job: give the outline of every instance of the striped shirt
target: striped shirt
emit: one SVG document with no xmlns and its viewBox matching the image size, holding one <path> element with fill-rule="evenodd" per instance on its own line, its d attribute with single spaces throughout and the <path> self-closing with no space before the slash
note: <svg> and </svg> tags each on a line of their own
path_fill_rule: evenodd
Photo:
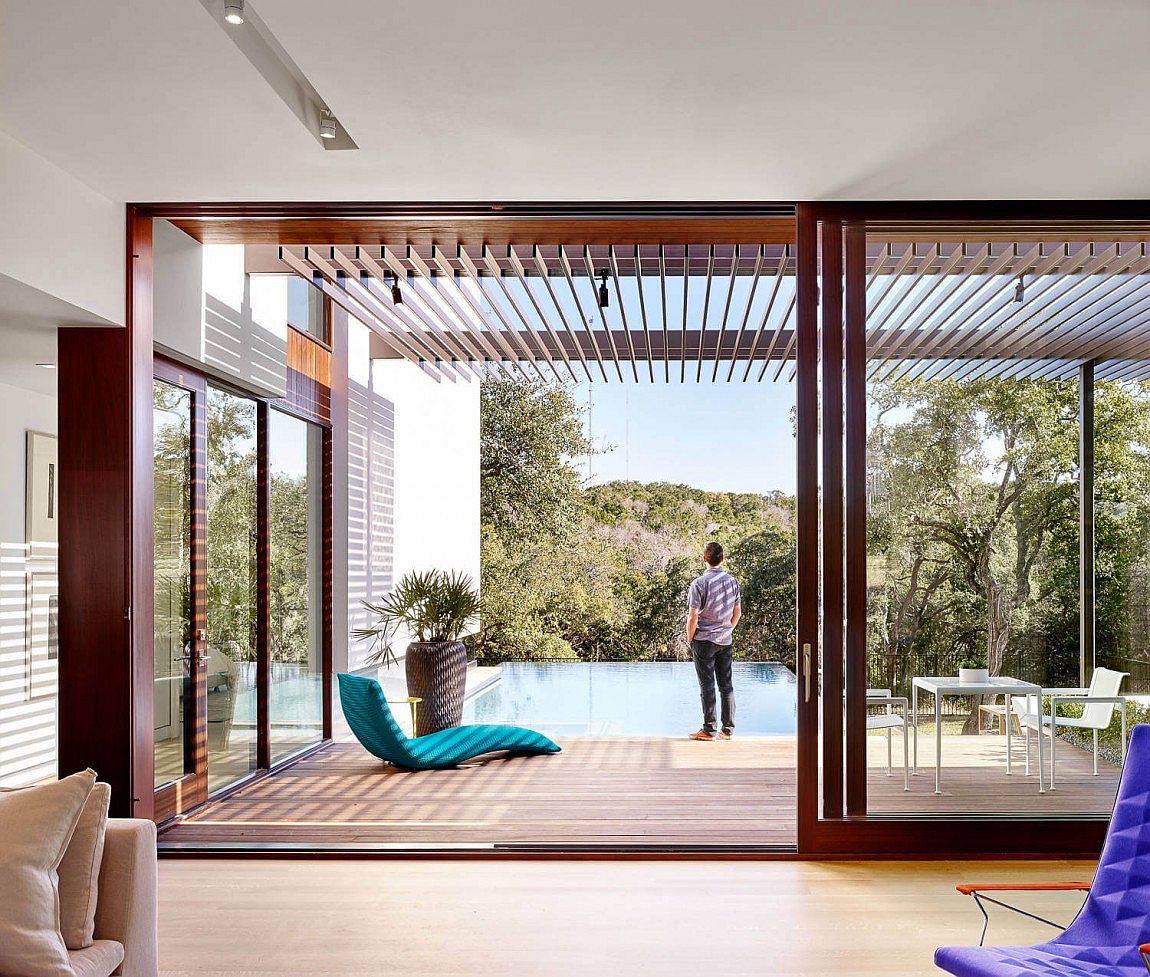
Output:
<svg viewBox="0 0 1150 977">
<path fill-rule="evenodd" d="M 730 646 L 733 641 L 733 628 L 730 622 L 735 608 L 741 603 L 741 596 L 739 584 L 732 575 L 719 566 L 708 569 L 691 583 L 688 603 L 689 609 L 697 609 L 699 613 L 695 639 L 710 641 L 721 646 Z"/>
</svg>

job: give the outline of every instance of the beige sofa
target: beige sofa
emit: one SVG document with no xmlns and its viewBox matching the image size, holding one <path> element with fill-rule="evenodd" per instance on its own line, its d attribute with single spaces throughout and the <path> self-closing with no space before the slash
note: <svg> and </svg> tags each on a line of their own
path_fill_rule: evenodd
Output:
<svg viewBox="0 0 1150 977">
<path fill-rule="evenodd" d="M 157 943 L 157 865 L 156 828 L 152 821 L 133 819 L 109 819 L 99 880 L 93 946 L 69 952 L 70 961 L 78 977 L 158 977 Z"/>
</svg>

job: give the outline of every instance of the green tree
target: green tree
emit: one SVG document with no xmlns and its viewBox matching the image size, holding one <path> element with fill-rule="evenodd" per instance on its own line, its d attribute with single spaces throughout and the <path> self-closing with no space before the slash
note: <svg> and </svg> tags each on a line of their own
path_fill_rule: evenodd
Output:
<svg viewBox="0 0 1150 977">
<path fill-rule="evenodd" d="M 488 379 L 483 384 L 481 394 L 481 508 L 483 521 L 501 533 L 516 532 L 529 536 L 567 531 L 577 525 L 582 512 L 581 478 L 571 459 L 589 454 L 594 448 L 584 433 L 581 410 L 565 387 L 510 379 Z"/>
</svg>

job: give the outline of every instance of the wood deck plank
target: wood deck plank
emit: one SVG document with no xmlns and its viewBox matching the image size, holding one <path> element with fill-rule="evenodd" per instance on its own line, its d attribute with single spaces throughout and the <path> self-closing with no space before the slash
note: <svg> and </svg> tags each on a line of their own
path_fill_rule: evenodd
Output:
<svg viewBox="0 0 1150 977">
<path fill-rule="evenodd" d="M 221 801 L 213 803 L 162 833 L 162 843 L 207 844 L 227 842 L 407 845 L 500 844 L 793 846 L 795 842 L 795 743 L 791 738 L 748 738 L 710 744 L 654 737 L 590 737 L 563 739 L 563 753 L 548 757 L 496 757 L 447 771 L 403 772 L 377 761 L 354 743 L 338 743 Z M 1090 774 L 1090 756 L 1068 745 L 1060 748 L 1058 790 L 1039 795 L 1035 776 L 1024 776 L 1021 744 L 1016 745 L 1016 773 L 1006 776 L 1001 736 L 949 737 L 944 742 L 943 796 L 933 794 L 933 744 L 920 743 L 920 767 L 908 793 L 902 790 L 901 751 L 896 740 L 894 775 L 886 776 L 883 738 L 870 737 L 869 801 L 871 815 L 973 813 L 1000 814 L 1105 813 L 1111 808 L 1118 771 L 1104 763 L 1097 779 Z"/>
</svg>

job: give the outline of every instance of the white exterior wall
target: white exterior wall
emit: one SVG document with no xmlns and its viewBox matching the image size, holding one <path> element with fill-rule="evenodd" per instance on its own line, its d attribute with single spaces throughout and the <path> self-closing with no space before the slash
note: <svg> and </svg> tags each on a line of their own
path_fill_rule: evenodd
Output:
<svg viewBox="0 0 1150 977">
<path fill-rule="evenodd" d="M 234 379 L 242 388 L 273 396 L 282 396 L 286 389 L 287 325 L 287 277 L 272 275 L 245 275 L 244 245 L 203 245 L 166 220 L 154 221 L 154 339 L 157 349 L 181 361 L 225 379 Z"/>
<path fill-rule="evenodd" d="M 57 703 L 55 694 L 32 699 L 27 679 L 25 636 L 26 622 L 25 604 L 27 559 L 25 533 L 26 430 L 55 434 L 57 430 L 57 398 L 0 383 L 0 496 L 5 502 L 0 508 L 0 787 L 16 787 L 56 777 Z M 55 560 L 39 560 L 37 567 L 55 573 Z"/>
<path fill-rule="evenodd" d="M 409 572 L 435 569 L 465 571 L 478 585 L 480 536 L 479 464 L 479 381 L 438 384 L 417 367 L 403 360 L 374 360 L 375 388 L 395 404 L 395 578 Z"/>
<path fill-rule="evenodd" d="M 438 384 L 411 363 L 391 360 L 369 360 L 370 336 L 367 328 L 352 320 L 349 325 L 348 593 L 350 630 L 367 624 L 369 617 L 361 601 L 382 595 L 406 572 L 434 569 L 463 571 L 479 582 L 479 383 Z M 368 646 L 350 641 L 349 669 L 363 668 Z M 396 648 L 401 654 L 407 638 L 401 635 Z"/>
</svg>

